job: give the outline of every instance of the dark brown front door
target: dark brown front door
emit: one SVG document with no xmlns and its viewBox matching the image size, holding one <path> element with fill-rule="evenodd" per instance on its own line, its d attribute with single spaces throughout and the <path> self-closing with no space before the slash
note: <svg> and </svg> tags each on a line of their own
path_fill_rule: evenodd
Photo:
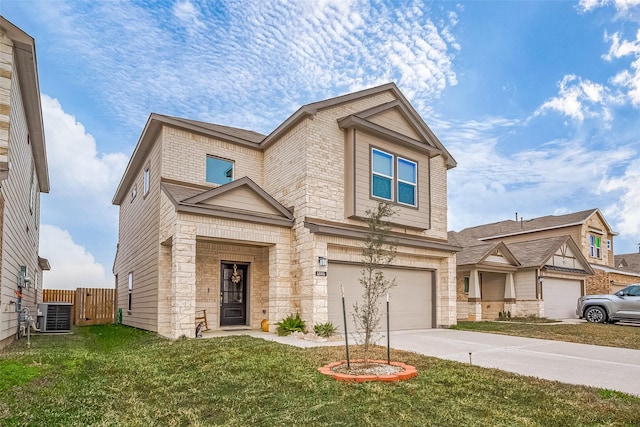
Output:
<svg viewBox="0 0 640 427">
<path fill-rule="evenodd" d="M 248 265 L 244 264 L 230 263 L 223 263 L 221 266 L 221 280 L 220 311 L 221 315 L 220 322 L 220 326 L 246 325 L 247 275 Z"/>
</svg>

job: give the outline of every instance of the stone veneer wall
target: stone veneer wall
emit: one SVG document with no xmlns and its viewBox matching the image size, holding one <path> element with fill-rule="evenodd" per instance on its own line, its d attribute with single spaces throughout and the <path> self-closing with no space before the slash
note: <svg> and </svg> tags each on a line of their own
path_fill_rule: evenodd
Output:
<svg viewBox="0 0 640 427">
<path fill-rule="evenodd" d="M 209 329 L 219 329 L 221 279 L 220 268 L 222 262 L 230 262 L 249 263 L 248 279 L 248 309 L 247 316 L 248 326 L 254 329 L 259 329 L 263 318 L 268 318 L 269 304 L 269 247 L 256 247 L 228 244 L 220 242 L 198 241 L 196 245 L 196 310 L 206 310 Z"/>
</svg>

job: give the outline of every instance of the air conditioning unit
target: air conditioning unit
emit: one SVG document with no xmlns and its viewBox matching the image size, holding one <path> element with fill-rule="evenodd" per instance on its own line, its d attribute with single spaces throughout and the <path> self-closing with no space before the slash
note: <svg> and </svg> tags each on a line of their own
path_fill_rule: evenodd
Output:
<svg viewBox="0 0 640 427">
<path fill-rule="evenodd" d="M 38 320 L 38 329 L 42 332 L 68 332 L 71 330 L 73 313 L 73 305 L 70 303 L 53 302 L 51 303 L 42 303 L 38 305 L 37 322 Z"/>
</svg>

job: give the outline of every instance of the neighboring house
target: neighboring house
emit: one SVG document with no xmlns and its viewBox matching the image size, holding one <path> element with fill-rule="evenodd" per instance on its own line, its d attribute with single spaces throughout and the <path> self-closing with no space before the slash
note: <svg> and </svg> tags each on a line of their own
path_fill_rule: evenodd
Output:
<svg viewBox="0 0 640 427">
<path fill-rule="evenodd" d="M 576 300 L 581 294 L 608 293 L 625 283 L 632 283 L 638 279 L 634 275 L 615 268 L 613 254 L 613 239 L 615 234 L 598 208 L 564 215 L 504 221 L 467 228 L 459 232 L 449 232 L 451 243 L 464 247 L 457 257 L 457 283 L 458 319 L 493 319 L 501 312 L 509 312 L 512 316 L 533 315 L 552 318 L 575 317 Z"/>
<path fill-rule="evenodd" d="M 381 201 L 393 202 L 399 213 L 393 220 L 393 237 L 397 244 L 397 256 L 386 276 L 397 279 L 397 285 L 391 292 L 391 323 L 393 329 L 445 327 L 455 323 L 455 247 L 447 241 L 447 172 L 456 162 L 393 83 L 303 106 L 267 136 L 257 132 L 155 114 L 150 116 L 112 201 L 119 208 L 119 241 L 114 268 L 124 324 L 159 332 L 168 337 L 194 336 L 196 319 L 204 309 L 211 329 L 240 328 L 259 329 L 262 319 L 268 319 L 270 327 L 291 313 L 299 312 L 309 325 L 331 321 L 342 328 L 341 286 L 345 293 L 348 310 L 361 294 L 361 249 L 367 232 L 363 217 Z"/>
<path fill-rule="evenodd" d="M 620 254 L 614 256 L 615 268 L 629 274 L 633 274 L 635 278 L 632 283 L 640 283 L 640 247 L 638 253 Z M 628 280 L 624 282 L 616 283 L 612 284 L 611 292 L 614 293 L 631 283 Z"/>
<path fill-rule="evenodd" d="M 0 349 L 11 343 L 18 329 L 18 307 L 27 307 L 35 320 L 36 314 L 36 304 L 42 300 L 42 271 L 49 269 L 48 260 L 38 257 L 40 220 L 40 192 L 49 192 L 49 182 L 34 39 L 0 16 L 0 249 Z"/>
</svg>

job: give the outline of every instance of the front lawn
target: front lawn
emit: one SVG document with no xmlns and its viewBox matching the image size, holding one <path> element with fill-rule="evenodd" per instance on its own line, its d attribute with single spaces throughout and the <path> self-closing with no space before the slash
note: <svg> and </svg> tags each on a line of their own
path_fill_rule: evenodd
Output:
<svg viewBox="0 0 640 427">
<path fill-rule="evenodd" d="M 538 323 L 534 324 L 505 322 L 498 321 L 466 322 L 459 321 L 457 325 L 452 327 L 453 329 L 495 333 L 525 337 L 607 346 L 634 349 L 640 349 L 640 326 L 628 326 L 609 324 L 582 323 L 576 324 L 552 323 Z"/>
<path fill-rule="evenodd" d="M 245 336 L 168 341 L 152 333 L 116 325 L 75 328 L 73 335 L 46 335 L 33 337 L 31 349 L 27 349 L 25 339 L 0 355 L 0 377 L 10 378 L 0 383 L 0 425 L 5 426 L 320 426 L 378 426 L 387 425 L 418 426 L 512 426 L 516 425 L 539 426 L 560 425 L 565 426 L 640 425 L 640 399 L 616 392 L 562 384 L 398 351 L 392 351 L 392 358 L 416 366 L 419 373 L 418 378 L 398 383 L 341 383 L 317 372 L 317 367 L 345 357 L 341 347 L 301 349 Z M 384 358 L 386 349 L 378 347 L 376 357 Z M 357 357 L 358 350 L 354 348 L 351 355 Z"/>
</svg>

